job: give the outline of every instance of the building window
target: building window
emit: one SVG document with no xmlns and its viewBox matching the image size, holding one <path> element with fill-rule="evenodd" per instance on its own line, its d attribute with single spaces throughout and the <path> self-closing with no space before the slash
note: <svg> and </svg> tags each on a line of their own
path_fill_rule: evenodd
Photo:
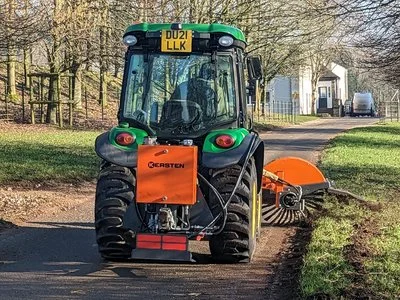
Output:
<svg viewBox="0 0 400 300">
<path fill-rule="evenodd" d="M 331 98 L 331 87 L 328 87 L 328 98 Z"/>
</svg>

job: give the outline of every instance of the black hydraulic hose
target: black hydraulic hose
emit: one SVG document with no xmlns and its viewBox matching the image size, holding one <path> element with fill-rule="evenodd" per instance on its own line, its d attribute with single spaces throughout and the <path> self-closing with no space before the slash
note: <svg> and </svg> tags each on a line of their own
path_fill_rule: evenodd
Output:
<svg viewBox="0 0 400 300">
<path fill-rule="evenodd" d="M 219 203 L 222 209 L 223 210 L 225 215 L 227 213 L 227 209 L 224 210 L 224 205 L 222 196 L 221 195 L 217 190 L 204 176 L 199 173 L 198 174 L 199 178 L 203 180 L 211 190 L 212 190 L 219 201 Z"/>
<path fill-rule="evenodd" d="M 235 193 L 244 175 L 246 167 L 250 158 L 252 154 L 252 152 L 251 150 L 254 145 L 256 141 L 256 138 L 254 138 L 248 149 L 248 152 L 244 161 L 242 168 L 235 186 L 228 200 L 225 205 L 224 209 L 228 210 L 227 209 L 228 206 L 232 200 Z M 226 224 L 227 216 L 227 214 L 226 214 L 222 225 L 217 232 L 213 232 L 214 235 L 216 235 L 220 234 L 223 230 Z"/>
<path fill-rule="evenodd" d="M 149 229 L 148 224 L 146 224 L 140 211 L 138 205 L 138 204 L 135 200 L 135 209 L 141 223 L 141 227 L 143 227 L 144 226 L 148 231 Z"/>
<path fill-rule="evenodd" d="M 207 185 L 213 192 L 217 198 L 221 207 L 222 211 L 222 215 L 224 218 L 224 220 L 227 216 L 227 207 L 225 207 L 223 198 L 216 188 L 203 176 L 199 173 L 198 174 L 199 178 L 204 181 Z M 202 232 L 219 220 L 221 216 L 221 213 L 220 213 L 213 219 L 214 220 L 210 223 L 199 232 L 199 233 Z M 194 234 L 194 235 L 198 235 L 198 233 Z"/>
<path fill-rule="evenodd" d="M 254 145 L 256 141 L 255 137 L 248 148 L 248 152 L 245 159 L 236 184 L 233 189 L 230 196 L 223 207 L 223 211 L 219 213 L 217 217 L 201 230 L 197 233 L 197 235 L 203 232 L 212 226 L 220 219 L 221 215 L 224 217 L 223 222 L 219 229 L 215 232 L 212 232 L 213 235 L 217 235 L 221 233 L 224 228 L 226 224 L 227 218 L 227 213 L 223 214 L 227 209 L 228 206 L 232 200 L 235 193 L 244 175 L 245 170 L 248 162 L 251 156 L 252 152 L 251 150 Z M 216 189 L 214 188 L 216 192 L 220 195 Z"/>
</svg>

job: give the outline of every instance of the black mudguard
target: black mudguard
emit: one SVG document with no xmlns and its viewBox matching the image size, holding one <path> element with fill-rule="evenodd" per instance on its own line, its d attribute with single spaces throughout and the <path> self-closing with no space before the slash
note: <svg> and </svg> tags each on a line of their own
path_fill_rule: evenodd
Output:
<svg viewBox="0 0 400 300">
<path fill-rule="evenodd" d="M 105 132 L 97 137 L 95 143 L 95 151 L 98 156 L 103 159 L 109 162 L 117 165 L 126 167 L 133 168 L 137 166 L 137 150 L 127 151 L 119 149 L 113 145 L 109 141 L 109 132 Z"/>
<path fill-rule="evenodd" d="M 261 188 L 262 178 L 262 174 L 264 163 L 264 146 L 263 142 L 257 134 L 251 133 L 245 137 L 243 141 L 239 147 L 220 153 L 215 153 L 203 152 L 201 162 L 202 166 L 207 168 L 214 169 L 218 169 L 227 168 L 239 164 L 243 164 L 248 153 L 250 152 L 252 157 L 254 157 L 257 171 L 258 190 L 259 192 Z"/>
</svg>

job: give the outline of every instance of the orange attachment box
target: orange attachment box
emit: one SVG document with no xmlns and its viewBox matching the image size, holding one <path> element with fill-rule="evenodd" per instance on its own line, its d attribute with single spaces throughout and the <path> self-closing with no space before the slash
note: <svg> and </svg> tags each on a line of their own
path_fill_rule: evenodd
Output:
<svg viewBox="0 0 400 300">
<path fill-rule="evenodd" d="M 197 180 L 197 157 L 198 151 L 196 146 L 139 145 L 138 152 L 137 177 L 136 188 L 136 199 L 137 203 L 151 203 L 168 204 L 191 205 L 195 204 L 196 200 Z"/>
</svg>

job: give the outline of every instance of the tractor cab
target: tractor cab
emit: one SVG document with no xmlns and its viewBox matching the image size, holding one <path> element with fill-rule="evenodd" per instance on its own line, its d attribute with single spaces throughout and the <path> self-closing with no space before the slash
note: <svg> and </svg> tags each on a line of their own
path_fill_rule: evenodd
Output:
<svg viewBox="0 0 400 300">
<path fill-rule="evenodd" d="M 120 122 L 126 122 L 131 125 L 142 129 L 159 139 L 197 139 L 214 129 L 223 128 L 250 128 L 250 122 L 246 119 L 247 95 L 246 97 L 245 58 L 244 52 L 246 44 L 243 33 L 237 28 L 219 24 L 144 24 L 130 25 L 124 36 L 124 42 L 128 47 L 119 117 Z M 262 69 L 258 66 L 254 67 L 254 60 L 247 60 L 253 64 L 249 69 Z M 254 71 L 248 79 L 255 79 Z"/>
</svg>

